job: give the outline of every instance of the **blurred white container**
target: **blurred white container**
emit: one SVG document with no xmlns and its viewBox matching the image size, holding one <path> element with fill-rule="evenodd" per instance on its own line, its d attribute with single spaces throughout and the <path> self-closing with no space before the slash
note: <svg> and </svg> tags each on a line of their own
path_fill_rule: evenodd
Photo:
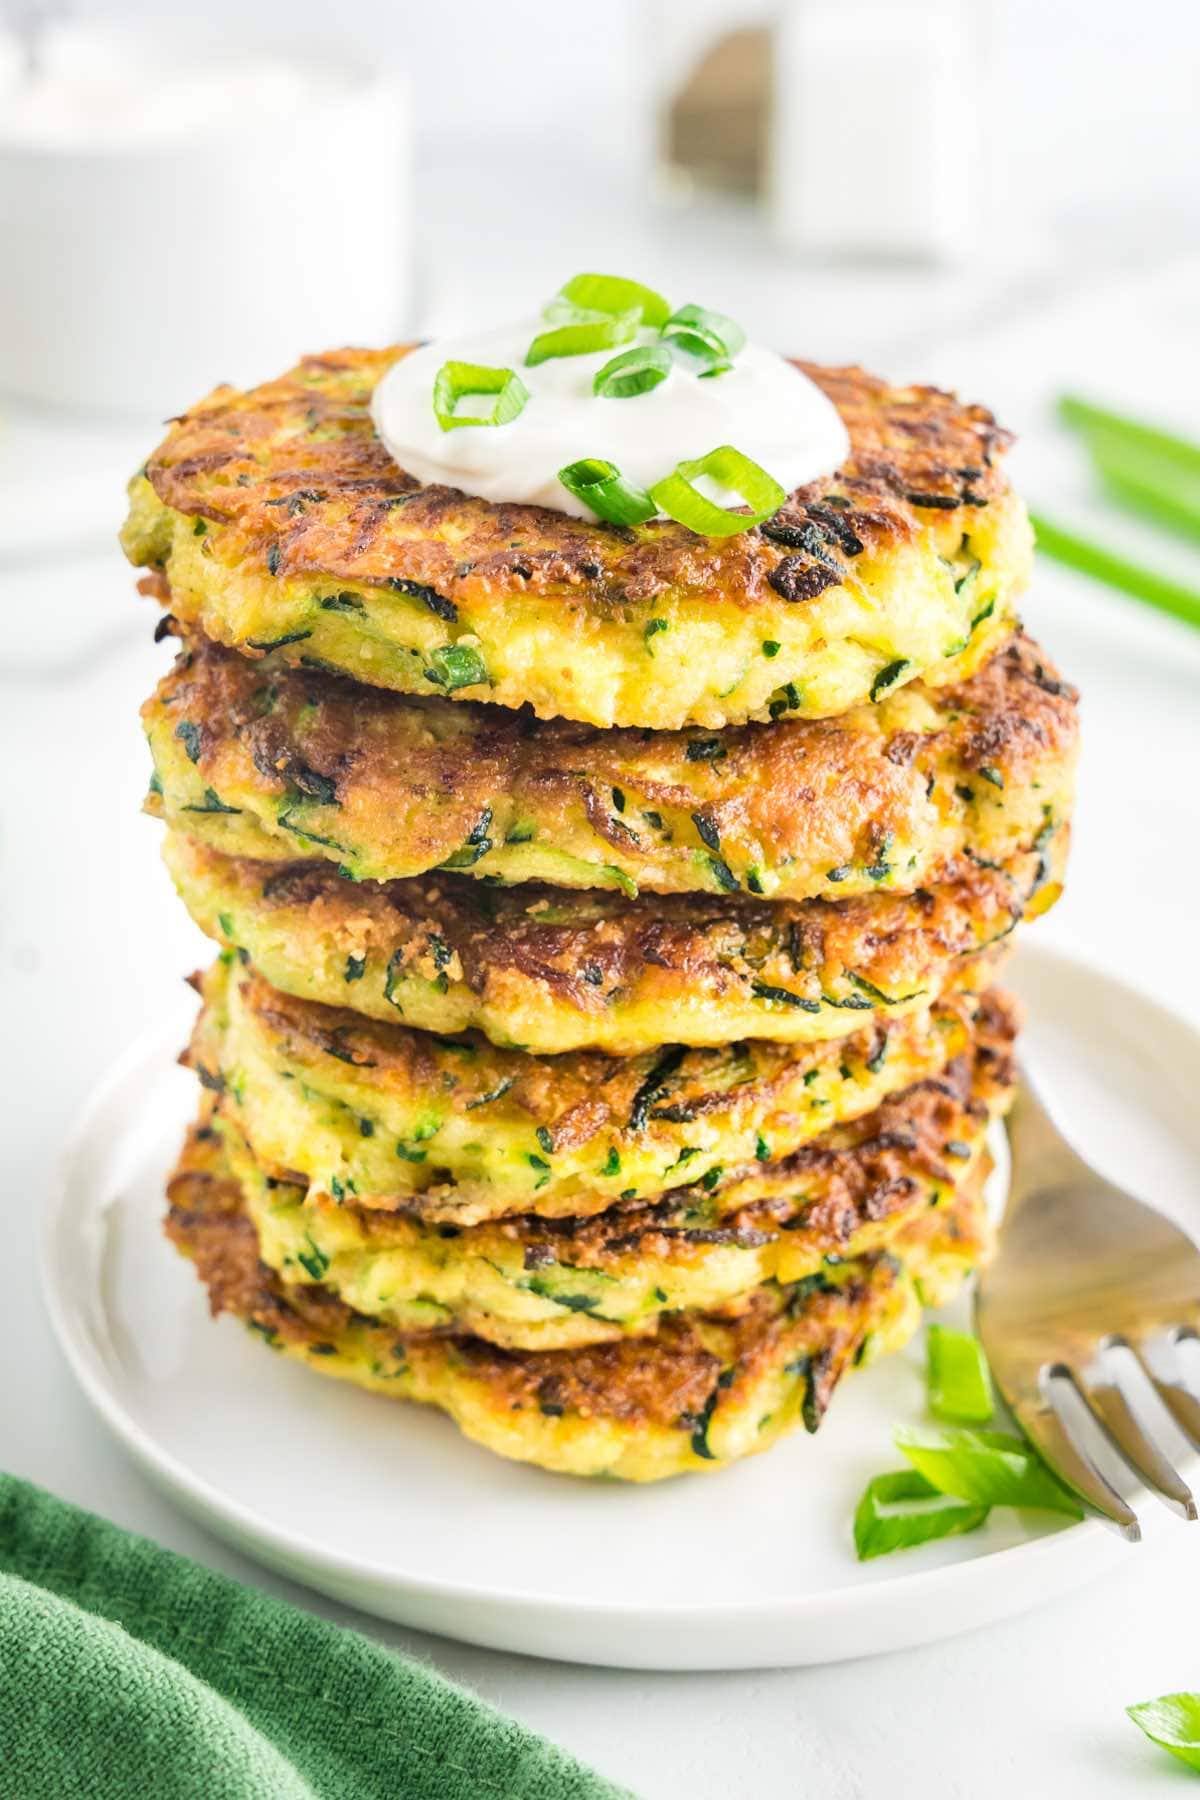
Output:
<svg viewBox="0 0 1200 1800">
<path fill-rule="evenodd" d="M 350 59 L 198 44 L 163 27 L 150 34 L 59 28 L 42 45 L 39 77 L 31 84 L 19 71 L 12 45 L 0 46 L 0 393 L 73 409 L 159 415 L 183 408 L 220 381 L 251 382 L 281 371 L 302 353 L 348 343 L 384 343 L 403 333 L 411 315 L 410 112 L 405 85 L 391 73 L 354 66 Z"/>
<path fill-rule="evenodd" d="M 777 18 L 768 160 L 770 211 L 777 243 L 819 256 L 943 262 L 959 262 L 973 250 L 980 226 L 979 117 L 985 90 L 981 8 L 972 0 L 784 0 Z"/>
</svg>

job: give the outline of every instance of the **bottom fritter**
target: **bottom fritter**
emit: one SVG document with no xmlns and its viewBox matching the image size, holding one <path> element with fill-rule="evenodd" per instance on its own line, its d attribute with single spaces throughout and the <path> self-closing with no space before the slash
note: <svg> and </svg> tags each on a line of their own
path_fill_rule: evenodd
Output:
<svg viewBox="0 0 1200 1800">
<path fill-rule="evenodd" d="M 719 1466 L 761 1450 L 798 1423 L 815 1432 L 844 1371 L 903 1345 L 919 1327 L 922 1305 L 943 1303 L 987 1253 L 991 1236 L 982 1195 L 985 1158 L 942 1203 L 927 1208 L 880 1249 L 787 1284 L 769 1281 L 723 1312 L 666 1315 L 654 1336 L 553 1351 L 512 1351 L 461 1335 L 399 1336 L 395 1329 L 356 1312 L 320 1286 L 290 1285 L 261 1261 L 258 1236 L 216 1130 L 202 1125 L 191 1132 L 169 1186 L 168 1236 L 196 1264 L 214 1311 L 238 1315 L 275 1346 L 326 1373 L 367 1388 L 441 1408 L 468 1437 L 501 1455 L 559 1472 L 646 1481 Z"/>
</svg>

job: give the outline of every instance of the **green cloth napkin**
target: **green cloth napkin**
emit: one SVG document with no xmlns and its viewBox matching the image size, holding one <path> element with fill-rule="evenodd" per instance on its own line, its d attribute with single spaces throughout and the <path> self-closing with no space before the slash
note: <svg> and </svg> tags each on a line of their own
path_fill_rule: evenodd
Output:
<svg viewBox="0 0 1200 1800">
<path fill-rule="evenodd" d="M 417 1662 L 176 1555 L 10 1476 L 0 1475 L 0 1791 L 26 1800 L 379 1800 L 630 1800 L 627 1795 L 558 1749 Z"/>
</svg>

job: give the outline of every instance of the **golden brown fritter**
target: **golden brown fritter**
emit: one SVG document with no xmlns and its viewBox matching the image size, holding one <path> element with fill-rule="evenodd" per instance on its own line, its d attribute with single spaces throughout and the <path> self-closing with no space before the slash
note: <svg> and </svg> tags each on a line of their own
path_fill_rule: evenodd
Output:
<svg viewBox="0 0 1200 1800">
<path fill-rule="evenodd" d="M 626 1059 L 585 1051 L 547 1058 L 495 1047 L 482 1037 L 444 1038 L 283 995 L 232 959 L 221 958 L 202 979 L 205 1001 L 187 1060 L 207 1087 L 224 1092 L 224 1104 L 260 1162 L 274 1171 L 299 1174 L 317 1194 L 386 1210 L 408 1208 L 429 1219 L 463 1225 L 516 1213 L 583 1215 L 699 1182 L 715 1186 L 726 1168 L 782 1158 L 835 1125 L 873 1111 L 887 1094 L 941 1070 L 969 1045 L 979 997 L 994 973 L 998 954 L 994 949 L 964 963 L 942 997 L 926 1009 L 876 1021 L 843 1040 L 795 1047 L 754 1040 L 710 1049 L 669 1046 Z"/>
<path fill-rule="evenodd" d="M 746 892 L 767 898 L 842 898 L 883 890 L 907 894 L 939 880 L 963 854 L 1000 864 L 1052 831 L 1069 811 L 1076 746 L 1076 696 L 1028 640 L 1018 638 L 968 683 L 932 691 L 918 683 L 836 720 L 740 726 L 719 733 L 606 731 L 485 707 L 372 692 L 312 671 L 268 670 L 204 640 L 192 640 L 142 711 L 156 768 L 154 804 L 173 826 L 235 855 L 282 860 L 323 858 L 357 879 L 392 880 L 443 867 L 510 882 L 673 892 Z"/>
<path fill-rule="evenodd" d="M 590 523 L 545 508 L 493 504 L 441 486 L 423 488 L 394 464 L 375 433 L 368 410 L 373 385 L 403 350 L 331 352 L 247 393 L 221 387 L 178 420 L 133 485 L 124 545 L 132 561 L 162 571 L 175 612 L 225 644 L 284 663 L 322 662 L 371 685 L 424 694 L 438 691 L 607 726 L 708 727 L 780 715 L 832 717 L 906 681 L 961 682 L 1009 635 L 1033 554 L 1028 520 L 999 466 L 1009 440 L 986 410 L 927 387 L 894 388 L 859 369 L 800 365 L 832 399 L 847 425 L 852 453 L 841 471 L 798 490 L 766 525 L 717 541 L 665 520 L 630 529 Z"/>
<path fill-rule="evenodd" d="M 306 1194 L 301 1183 L 272 1181 L 206 1095 L 266 1263 L 291 1284 L 320 1284 L 361 1314 L 384 1321 L 404 1334 L 468 1332 L 504 1346 L 534 1349 L 561 1348 L 656 1332 L 671 1312 L 723 1310 L 766 1282 L 825 1281 L 831 1268 L 886 1246 L 929 1207 L 947 1203 L 983 1157 L 988 1124 L 1006 1109 L 1012 1093 L 1013 1009 L 995 993 L 981 1002 L 970 1049 L 935 1076 L 888 1097 L 872 1114 L 830 1131 L 784 1160 L 726 1173 L 713 1189 L 696 1184 L 645 1204 L 632 1203 L 584 1219 L 525 1216 L 456 1229 Z"/>
<path fill-rule="evenodd" d="M 449 873 L 384 884 L 348 881 L 326 863 L 283 864 L 235 858 L 181 833 L 169 832 L 163 852 L 180 894 L 199 926 L 226 948 L 242 951 L 271 985 L 294 996 L 443 1034 L 478 1029 L 497 1045 L 548 1054 L 587 1048 L 632 1055 L 665 1042 L 716 1046 L 752 1037 L 802 1043 L 849 1034 L 874 1014 L 898 1014 L 930 1002 L 966 957 L 1006 937 L 1023 917 L 1041 915 L 1059 894 L 1069 832 L 1065 826 L 998 867 L 961 857 L 942 883 L 908 896 L 882 893 L 845 901 L 765 902 L 746 896 L 624 896 L 614 892 L 494 887 Z"/>
<path fill-rule="evenodd" d="M 194 1261 L 215 1313 L 226 1311 L 247 1321 L 274 1346 L 324 1373 L 391 1396 L 438 1406 L 470 1437 L 497 1453 L 561 1472 L 645 1481 L 716 1467 L 768 1447 L 782 1432 L 801 1423 L 816 1431 L 844 1371 L 904 1343 L 920 1323 L 920 1304 L 940 1304 L 989 1250 L 990 1235 L 977 1172 L 946 1207 L 927 1208 L 890 1249 L 847 1263 L 821 1283 L 766 1284 L 728 1315 L 681 1314 L 665 1321 L 657 1336 L 556 1351 L 512 1351 L 462 1336 L 408 1338 L 353 1311 L 320 1287 L 287 1285 L 259 1259 L 257 1237 L 214 1131 L 191 1132 L 168 1189 L 167 1233 L 178 1249 Z"/>
</svg>

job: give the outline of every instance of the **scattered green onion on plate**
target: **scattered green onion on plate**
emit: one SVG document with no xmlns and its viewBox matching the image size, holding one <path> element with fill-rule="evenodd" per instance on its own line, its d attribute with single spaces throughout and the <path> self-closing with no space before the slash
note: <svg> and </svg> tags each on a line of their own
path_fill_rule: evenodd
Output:
<svg viewBox="0 0 1200 1800">
<path fill-rule="evenodd" d="M 1200 1694 L 1193 1692 L 1180 1692 L 1126 1707 L 1127 1714 L 1149 1739 L 1194 1769 L 1200 1770 Z"/>
<path fill-rule="evenodd" d="M 1008 1433 L 960 1428 L 901 1428 L 895 1434 L 895 1443 L 920 1474 L 940 1492 L 986 1507 L 1001 1505 L 1059 1512 L 1082 1519 L 1084 1509 L 1050 1472 L 1024 1440 Z"/>
<path fill-rule="evenodd" d="M 594 377 L 593 391 L 598 397 L 613 398 L 632 397 L 651 390 L 667 377 L 671 370 L 672 361 L 669 349 L 661 345 L 638 346 L 622 352 L 603 365 Z"/>
<path fill-rule="evenodd" d="M 927 1391 L 930 1410 L 940 1419 L 963 1424 L 978 1424 L 989 1420 L 995 1410 L 989 1370 L 982 1347 L 974 1336 L 933 1322 L 927 1329 Z"/>
<path fill-rule="evenodd" d="M 679 462 L 674 472 L 648 490 L 655 509 L 698 533 L 709 536 L 727 536 L 742 532 L 772 516 L 787 498 L 784 488 L 756 463 L 729 444 L 715 448 L 702 457 Z M 703 494 L 693 483 L 703 475 L 739 495 L 750 509 L 749 513 L 728 509 Z"/>
<path fill-rule="evenodd" d="M 857 1507 L 854 1520 L 854 1539 L 858 1558 L 863 1560 L 977 1529 L 988 1517 L 988 1507 L 943 1494 L 913 1468 L 880 1475 L 869 1483 Z"/>
<path fill-rule="evenodd" d="M 442 365 L 435 378 L 433 388 L 433 409 L 442 431 L 471 426 L 496 426 L 508 424 L 520 414 L 531 396 L 515 370 L 451 360 Z M 459 401 L 472 396 L 495 396 L 489 412 L 467 415 L 456 411 Z"/>
<path fill-rule="evenodd" d="M 585 504 L 602 520 L 616 525 L 629 525 L 647 521 L 655 516 L 656 507 L 645 491 L 625 479 L 613 463 L 598 458 L 583 458 L 558 470 L 558 479 L 570 493 Z"/>
</svg>

